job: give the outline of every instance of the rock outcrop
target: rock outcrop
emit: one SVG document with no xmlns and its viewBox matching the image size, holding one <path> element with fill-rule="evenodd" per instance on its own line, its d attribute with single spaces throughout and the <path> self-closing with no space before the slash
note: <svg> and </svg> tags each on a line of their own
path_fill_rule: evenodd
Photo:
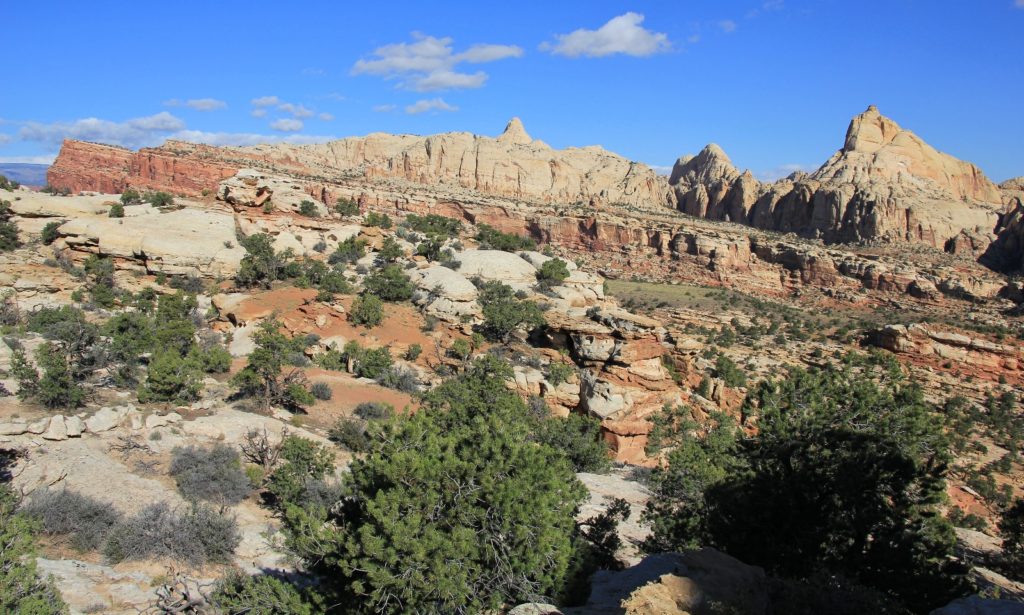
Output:
<svg viewBox="0 0 1024 615">
<path fill-rule="evenodd" d="M 990 235 L 997 221 L 1002 199 L 1000 191 L 976 166 L 935 150 L 912 132 L 903 129 L 872 106 L 851 121 L 843 147 L 815 172 L 806 176 L 796 174 L 772 184 L 761 184 L 749 172 L 740 173 L 717 145 L 709 145 L 696 157 L 682 157 L 675 165 L 670 180 L 680 210 L 691 215 L 746 224 L 760 228 L 795 233 L 834 242 L 874 240 L 922 243 L 943 249 L 962 232 Z"/>
<path fill-rule="evenodd" d="M 521 122 L 515 117 L 497 139 L 458 131 L 424 137 L 378 133 L 312 145 L 262 145 L 247 147 L 216 147 L 173 141 L 156 148 L 144 148 L 135 153 L 120 148 L 68 140 L 48 174 L 50 184 L 76 191 L 120 192 L 126 186 L 160 189 L 191 195 L 217 190 L 218 183 L 244 168 L 260 168 L 274 173 L 338 183 L 386 184 L 398 181 L 538 203 L 599 203 L 663 207 L 670 195 L 665 181 L 646 165 L 632 162 L 596 146 L 556 150 L 528 135 Z"/>
<path fill-rule="evenodd" d="M 706 548 L 686 553 L 666 553 L 649 556 L 637 565 L 618 572 L 600 571 L 593 576 L 591 593 L 585 606 L 565 609 L 560 612 L 567 614 L 666 615 L 693 613 L 732 612 L 756 615 L 767 612 L 769 604 L 768 585 L 763 569 L 747 565 L 714 549 Z"/>
<path fill-rule="evenodd" d="M 1024 365 L 1024 348 L 1010 343 L 998 343 L 976 336 L 939 329 L 931 325 L 913 324 L 911 325 L 890 325 L 868 332 L 865 341 L 869 344 L 902 355 L 910 361 L 924 364 L 949 362 L 958 364 L 963 372 L 992 381 L 1003 379 L 1016 383 L 1022 380 L 1021 370 Z"/>
</svg>

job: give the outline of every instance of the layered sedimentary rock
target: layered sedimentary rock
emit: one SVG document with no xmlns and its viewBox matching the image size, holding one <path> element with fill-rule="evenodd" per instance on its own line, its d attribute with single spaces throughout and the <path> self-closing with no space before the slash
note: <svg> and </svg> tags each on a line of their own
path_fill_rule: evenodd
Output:
<svg viewBox="0 0 1024 615">
<path fill-rule="evenodd" d="M 910 361 L 925 364 L 956 363 L 962 371 L 994 382 L 1000 378 L 1017 383 L 1021 378 L 1021 368 L 1024 363 L 1024 349 L 1012 343 L 997 343 L 978 336 L 940 329 L 930 325 L 914 324 L 910 325 L 888 325 L 868 333 L 866 337 L 867 343 L 904 356 Z"/>
<path fill-rule="evenodd" d="M 219 148 L 175 141 L 169 141 L 159 148 L 145 148 L 135 152 L 123 148 L 68 139 L 64 141 L 59 155 L 47 172 L 48 183 L 52 186 L 68 189 L 72 192 L 91 191 L 106 193 L 120 193 L 126 188 L 167 191 L 174 194 L 199 195 L 205 190 L 212 192 L 221 180 L 232 176 L 243 166 L 224 158 Z"/>
<path fill-rule="evenodd" d="M 113 147 L 67 140 L 49 175 L 50 184 L 71 189 L 116 192 L 128 186 L 194 195 L 210 191 L 239 209 L 259 206 L 275 191 L 273 201 L 285 201 L 288 210 L 307 197 L 325 207 L 340 197 L 356 200 L 362 207 L 400 212 L 436 213 L 521 231 L 527 218 L 536 222 L 526 230 L 538 238 L 583 245 L 592 250 L 615 249 L 623 237 L 593 235 L 597 216 L 621 214 L 639 219 L 673 210 L 704 219 L 729 221 L 770 231 L 791 232 L 830 243 L 868 241 L 924 244 L 974 258 L 985 253 L 984 263 L 1003 269 L 1019 269 L 1024 251 L 1012 210 L 1024 193 L 1022 181 L 996 187 L 973 165 L 939 152 L 871 107 L 851 122 L 842 148 L 813 174 L 797 173 L 771 184 L 758 181 L 751 173 L 738 170 L 720 147 L 711 144 L 696 156 L 679 158 L 668 178 L 598 147 L 555 149 L 531 137 L 515 118 L 498 138 L 456 132 L 427 136 L 374 134 L 311 145 L 260 145 L 248 147 L 213 147 L 175 141 L 135 152 Z M 665 252 L 673 238 L 659 232 L 629 239 L 663 243 L 656 249 Z"/>
<path fill-rule="evenodd" d="M 52 185 L 72 189 L 117 192 L 127 185 L 161 189 L 194 195 L 204 190 L 216 190 L 218 182 L 247 166 L 332 183 L 359 181 L 372 184 L 398 180 L 410 183 L 472 191 L 480 194 L 539 203 L 595 203 L 664 206 L 670 194 L 665 181 L 647 166 L 626 159 L 595 146 L 557 150 L 529 137 L 518 118 L 511 120 L 502 135 L 496 138 L 458 132 L 421 136 L 378 133 L 312 145 L 261 145 L 249 147 L 214 147 L 171 141 L 157 148 L 145 148 L 136 153 L 113 147 L 67 140 L 47 177 Z"/>
<path fill-rule="evenodd" d="M 828 242 L 876 240 L 921 243 L 943 248 L 963 233 L 986 236 L 994 230 L 1002 204 L 1002 193 L 976 166 L 935 150 L 912 132 L 903 129 L 872 106 L 851 121 L 843 147 L 811 175 L 796 174 L 772 184 L 759 183 L 749 172 L 740 173 L 721 149 L 712 143 L 695 157 L 682 157 L 675 165 L 670 180 L 680 210 L 694 216 L 731 221 L 761 228 L 821 238 Z"/>
</svg>

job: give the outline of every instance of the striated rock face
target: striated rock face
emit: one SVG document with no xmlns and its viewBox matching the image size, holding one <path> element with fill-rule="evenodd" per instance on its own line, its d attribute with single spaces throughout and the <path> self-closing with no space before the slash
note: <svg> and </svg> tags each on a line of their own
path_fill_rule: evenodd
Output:
<svg viewBox="0 0 1024 615">
<path fill-rule="evenodd" d="M 1008 343 L 997 343 L 978 337 L 939 329 L 929 325 L 914 324 L 910 325 L 888 325 L 867 334 L 866 343 L 902 355 L 911 361 L 926 365 L 934 363 L 957 363 L 962 371 L 990 381 L 996 381 L 1001 377 L 1012 382 L 1019 382 L 1022 377 L 1021 370 L 1024 365 L 1024 348 Z"/>
<path fill-rule="evenodd" d="M 68 189 L 72 192 L 91 191 L 106 193 L 119 193 L 128 187 L 146 190 L 161 190 L 175 194 L 198 195 L 205 190 L 214 191 L 220 180 L 233 176 L 242 166 L 218 157 L 218 148 L 172 141 L 158 148 L 145 148 L 135 152 L 123 148 L 68 139 L 64 141 L 60 153 L 47 172 L 47 180 L 50 185 Z"/>
<path fill-rule="evenodd" d="M 134 153 L 124 149 L 67 140 L 47 177 L 52 185 L 78 190 L 118 192 L 128 185 L 194 195 L 204 190 L 216 191 L 219 181 L 235 174 L 240 168 L 253 167 L 299 177 L 324 178 L 334 183 L 357 180 L 379 184 L 394 180 L 540 203 L 600 203 L 664 207 L 670 196 L 665 180 L 644 164 L 632 162 L 596 146 L 556 150 L 530 137 L 517 117 L 511 120 L 500 137 L 494 138 L 462 132 L 447 133 L 424 137 L 378 133 L 312 145 L 261 145 L 249 147 L 214 147 L 171 141 L 157 148 L 146 148 Z"/>
<path fill-rule="evenodd" d="M 851 121 L 843 147 L 815 172 L 807 176 L 795 175 L 771 184 L 761 184 L 748 173 L 740 173 L 717 145 L 709 145 L 697 157 L 679 159 L 669 178 L 680 210 L 691 215 L 746 224 L 760 228 L 795 233 L 832 242 L 873 240 L 914 242 L 944 248 L 962 234 L 989 235 L 995 227 L 1003 200 L 1000 191 L 976 166 L 935 150 L 912 132 L 903 129 L 872 106 Z M 983 248 L 986 242 L 979 238 L 973 242 L 954 241 L 956 248 Z"/>
</svg>

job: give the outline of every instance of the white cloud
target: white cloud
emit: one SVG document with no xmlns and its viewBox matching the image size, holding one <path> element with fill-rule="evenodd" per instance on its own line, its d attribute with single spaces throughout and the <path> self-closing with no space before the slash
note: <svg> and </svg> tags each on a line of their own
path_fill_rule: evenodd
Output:
<svg viewBox="0 0 1024 615">
<path fill-rule="evenodd" d="M 456 63 L 462 62 L 473 63 L 486 63 L 503 59 L 516 57 L 520 57 L 524 54 L 522 48 L 512 45 L 478 44 L 472 46 L 467 50 L 455 56 Z"/>
<path fill-rule="evenodd" d="M 317 77 L 326 75 L 326 71 L 321 68 L 312 67 L 309 67 L 302 69 L 301 74 L 304 76 L 312 76 Z"/>
<path fill-rule="evenodd" d="M 487 74 L 482 71 L 467 73 L 457 71 L 456 67 L 463 63 L 478 64 L 522 56 L 524 51 L 519 47 L 512 45 L 477 44 L 460 53 L 453 53 L 451 37 L 438 38 L 414 32 L 413 42 L 390 44 L 374 49 L 371 59 L 360 59 L 354 65 L 351 72 L 355 75 L 366 74 L 379 76 L 389 80 L 397 78 L 399 87 L 421 92 L 456 89 L 480 88 L 487 79 Z"/>
<path fill-rule="evenodd" d="M 12 156 L 0 157 L 0 163 L 15 163 L 38 164 L 52 164 L 57 154 L 47 154 L 49 155 L 29 156 Z"/>
<path fill-rule="evenodd" d="M 164 103 L 166 106 L 177 107 L 188 107 L 200 111 L 213 111 L 227 107 L 227 103 L 218 99 L 208 98 L 192 99 L 183 101 L 176 99 L 169 100 Z"/>
<path fill-rule="evenodd" d="M 1024 0 L 1015 0 L 1015 7 L 1020 8 L 1024 8 Z"/>
<path fill-rule="evenodd" d="M 395 111 L 397 109 L 397 105 L 391 104 L 383 104 L 381 105 L 376 105 L 371 109 L 375 112 L 382 113 Z"/>
<path fill-rule="evenodd" d="M 336 92 L 332 92 L 322 97 L 331 100 L 341 102 L 346 100 L 346 96 Z"/>
<path fill-rule="evenodd" d="M 269 143 L 293 143 L 297 144 L 318 143 L 334 140 L 334 136 L 294 135 L 268 135 L 252 133 L 241 133 L 209 132 L 189 130 L 184 130 L 167 137 L 173 139 L 219 146 L 245 146 Z"/>
<path fill-rule="evenodd" d="M 735 21 L 731 20 L 723 20 L 718 22 L 719 27 L 723 32 L 728 34 L 733 32 L 737 29 L 737 25 Z"/>
<path fill-rule="evenodd" d="M 209 98 L 205 98 L 201 99 L 191 99 L 186 102 L 186 106 L 199 111 L 211 111 L 227 107 L 227 103 L 220 100 Z"/>
<path fill-rule="evenodd" d="M 314 112 L 300 104 L 284 103 L 280 103 L 277 108 L 280 110 L 290 114 L 297 118 L 305 118 L 313 115 Z"/>
<path fill-rule="evenodd" d="M 267 112 L 266 108 L 254 108 L 249 114 L 253 117 L 260 118 L 267 116 Z"/>
<path fill-rule="evenodd" d="M 594 57 L 602 57 L 619 53 L 637 57 L 643 57 L 670 50 L 672 46 L 667 34 L 655 32 L 641 27 L 645 16 L 631 11 L 613 18 L 596 30 L 579 29 L 568 34 L 555 35 L 556 43 L 545 42 L 541 44 L 540 49 L 559 55 L 576 58 L 581 56 Z"/>
<path fill-rule="evenodd" d="M 471 74 L 443 70 L 433 72 L 419 79 L 414 89 L 418 91 L 432 91 L 452 89 L 473 89 L 481 87 L 489 76 L 481 70 Z"/>
<path fill-rule="evenodd" d="M 405 107 L 406 114 L 419 114 L 430 111 L 440 111 L 453 112 L 458 110 L 458 107 L 449 104 L 439 97 L 432 99 L 426 99 L 420 100 L 413 104 Z"/>
<path fill-rule="evenodd" d="M 66 138 L 105 143 L 135 148 L 153 145 L 162 141 L 167 134 L 184 129 L 185 125 L 182 120 L 165 111 L 153 115 L 117 122 L 95 118 L 80 119 L 72 122 L 57 122 L 46 124 L 35 122 L 24 123 L 17 136 L 20 140 L 39 142 L 56 148 Z"/>
<path fill-rule="evenodd" d="M 6 144 L 6 143 L 10 142 L 12 138 L 10 135 L 4 134 L 0 134 L 0 145 Z"/>
<path fill-rule="evenodd" d="M 272 135 L 249 133 L 209 132 L 187 129 L 183 121 L 165 111 L 154 115 L 117 122 L 93 118 L 87 118 L 74 121 L 45 124 L 34 122 L 24 123 L 17 135 L 18 140 L 40 143 L 49 150 L 56 151 L 65 137 L 133 148 L 157 146 L 168 140 L 178 140 L 218 145 L 242 146 L 263 143 L 313 143 L 329 141 L 336 137 L 298 134 Z M 291 132 L 303 129 L 302 121 L 293 119 L 280 119 L 271 126 L 276 130 Z M 37 156 L 0 157 L 0 161 L 44 163 L 52 162 L 53 154 Z"/>
<path fill-rule="evenodd" d="M 271 123 L 270 126 L 273 130 L 284 132 L 296 132 L 302 130 L 304 126 L 303 121 L 296 119 L 280 119 Z"/>
<path fill-rule="evenodd" d="M 264 97 L 255 98 L 251 100 L 251 105 L 258 107 L 266 107 L 278 105 L 281 101 L 277 96 L 262 96 Z"/>
<path fill-rule="evenodd" d="M 318 115 L 318 119 L 322 121 L 333 121 L 335 118 L 333 114 L 327 112 L 323 112 Z"/>
</svg>

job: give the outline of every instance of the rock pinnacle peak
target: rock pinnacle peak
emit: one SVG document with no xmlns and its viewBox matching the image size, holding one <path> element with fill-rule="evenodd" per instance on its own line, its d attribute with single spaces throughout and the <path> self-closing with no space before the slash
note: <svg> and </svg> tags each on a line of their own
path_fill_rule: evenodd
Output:
<svg viewBox="0 0 1024 615">
<path fill-rule="evenodd" d="M 508 142 L 518 144 L 530 144 L 533 140 L 526 131 L 521 120 L 517 117 L 513 117 L 507 124 L 502 134 L 498 137 L 498 141 L 503 142 Z"/>
</svg>

